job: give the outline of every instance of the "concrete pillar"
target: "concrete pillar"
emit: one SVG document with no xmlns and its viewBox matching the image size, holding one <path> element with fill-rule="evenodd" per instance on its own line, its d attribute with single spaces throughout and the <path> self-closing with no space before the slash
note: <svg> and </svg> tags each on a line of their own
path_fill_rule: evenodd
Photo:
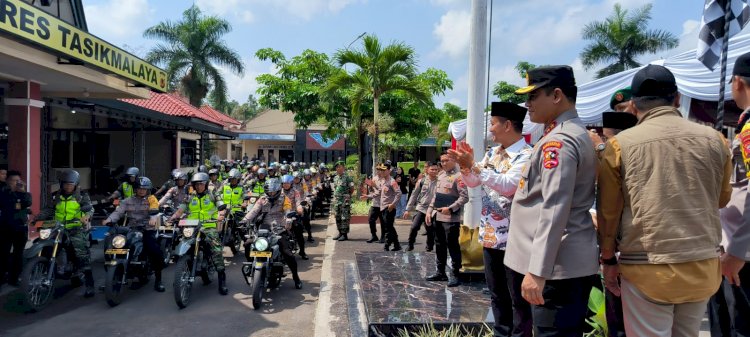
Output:
<svg viewBox="0 0 750 337">
<path fill-rule="evenodd" d="M 487 77 L 487 58 L 488 54 L 487 25 L 488 4 L 487 0 L 472 0 L 470 35 L 469 76 L 467 121 L 467 131 L 466 142 L 474 149 L 475 161 L 481 160 L 484 153 L 484 139 L 486 131 L 484 127 L 484 111 L 486 107 Z M 469 189 L 469 200 L 464 209 L 464 225 L 471 227 L 478 227 L 481 211 L 481 192 L 480 188 Z"/>
<path fill-rule="evenodd" d="M 41 193 L 42 176 L 41 159 L 42 144 L 41 137 L 41 109 L 46 104 L 41 100 L 40 84 L 28 81 L 10 83 L 9 94 L 5 102 L 8 113 L 8 170 L 19 170 L 26 184 L 27 191 L 32 194 L 33 201 L 32 210 L 36 215 L 39 211 L 42 198 Z"/>
</svg>

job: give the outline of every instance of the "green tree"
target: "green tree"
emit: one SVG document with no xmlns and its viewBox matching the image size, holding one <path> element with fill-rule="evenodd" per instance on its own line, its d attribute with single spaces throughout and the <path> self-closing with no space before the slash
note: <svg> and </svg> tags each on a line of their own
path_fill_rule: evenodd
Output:
<svg viewBox="0 0 750 337">
<path fill-rule="evenodd" d="M 448 131 L 449 124 L 455 121 L 467 118 L 467 111 L 451 103 L 445 103 L 442 109 L 441 119 L 433 131 L 436 141 L 436 145 L 439 151 L 442 151 L 442 143 L 451 139 L 451 135 Z"/>
<path fill-rule="evenodd" d="M 630 13 L 618 3 L 614 5 L 614 12 L 603 21 L 594 21 L 585 26 L 582 33 L 584 39 L 592 41 L 580 54 L 584 68 L 588 70 L 600 64 L 608 64 L 603 68 L 597 71 L 597 79 L 629 69 L 636 68 L 642 65 L 635 59 L 640 55 L 671 49 L 678 46 L 678 38 L 671 33 L 663 30 L 648 30 L 648 24 L 651 19 L 652 4 L 648 4 Z"/>
<path fill-rule="evenodd" d="M 155 64 L 165 66 L 171 89 L 179 89 L 183 95 L 187 96 L 191 105 L 199 107 L 206 96 L 210 93 L 215 108 L 225 111 L 227 102 L 227 87 L 224 77 L 216 66 L 223 66 L 238 75 L 244 74 L 244 66 L 238 53 L 227 46 L 222 37 L 231 31 L 231 27 L 228 21 L 219 17 L 203 15 L 199 8 L 194 5 L 183 12 L 182 19 L 176 22 L 164 21 L 144 31 L 144 37 L 162 41 L 147 53 L 146 60 Z"/>
<path fill-rule="evenodd" d="M 500 101 L 505 102 L 510 102 L 518 104 L 525 102 L 525 97 L 522 95 L 516 95 L 515 91 L 519 89 L 519 87 L 505 81 L 498 81 L 494 86 L 492 92 L 494 96 L 498 97 Z M 525 61 L 519 61 L 515 67 L 515 68 L 519 73 L 520 78 L 525 79 L 527 72 L 531 69 L 536 68 L 536 65 L 530 63 Z"/>
<path fill-rule="evenodd" d="M 380 101 L 381 97 L 388 92 L 402 93 L 423 105 L 428 106 L 432 103 L 429 89 L 424 82 L 417 79 L 417 70 L 415 53 L 413 48 L 401 42 L 396 42 L 383 46 L 375 35 L 366 35 L 363 39 L 363 46 L 362 50 L 339 49 L 334 56 L 335 61 L 339 66 L 354 65 L 352 72 L 340 71 L 333 74 L 329 79 L 325 88 L 325 92 L 334 92 L 344 90 L 350 91 L 348 97 L 351 103 L 352 116 L 360 120 L 362 103 L 370 99 L 373 104 L 373 120 L 375 121 L 373 131 L 373 165 L 378 162 L 378 139 Z"/>
</svg>

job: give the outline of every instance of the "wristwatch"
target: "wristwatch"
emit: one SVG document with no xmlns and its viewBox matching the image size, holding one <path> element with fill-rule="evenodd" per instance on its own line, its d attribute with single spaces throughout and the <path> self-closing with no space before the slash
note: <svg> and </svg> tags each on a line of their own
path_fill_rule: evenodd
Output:
<svg viewBox="0 0 750 337">
<path fill-rule="evenodd" d="M 596 150 L 599 154 L 600 153 L 606 149 L 606 143 L 598 143 L 600 144 L 596 145 Z"/>
<path fill-rule="evenodd" d="M 612 257 L 607 259 L 604 259 L 600 258 L 601 264 L 610 266 L 617 265 L 618 263 L 617 257 L 615 256 Z"/>
</svg>

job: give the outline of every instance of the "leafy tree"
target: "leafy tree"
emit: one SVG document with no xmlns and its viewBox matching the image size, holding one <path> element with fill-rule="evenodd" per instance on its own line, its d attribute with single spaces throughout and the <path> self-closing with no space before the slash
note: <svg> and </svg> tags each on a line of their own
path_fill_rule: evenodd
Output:
<svg viewBox="0 0 750 337">
<path fill-rule="evenodd" d="M 183 12 L 182 19 L 176 22 L 164 21 L 144 31 L 144 37 L 161 40 L 146 56 L 146 60 L 155 64 L 165 66 L 171 88 L 180 90 L 189 100 L 191 105 L 198 107 L 210 91 L 212 101 L 217 109 L 225 111 L 227 102 L 227 89 L 225 79 L 216 66 L 224 66 L 237 75 L 244 74 L 244 66 L 238 53 L 227 46 L 222 37 L 231 31 L 231 27 L 228 21 L 219 17 L 203 15 L 199 8 L 194 5 Z"/>
<path fill-rule="evenodd" d="M 450 123 L 459 120 L 467 118 L 467 111 L 451 103 L 445 103 L 442 109 L 442 113 L 440 121 L 434 129 L 433 133 L 436 139 L 436 145 L 439 151 L 442 151 L 442 143 L 451 139 L 451 134 L 447 131 Z"/>
<path fill-rule="evenodd" d="M 519 89 L 519 87 L 505 81 L 498 81 L 494 86 L 492 92 L 494 96 L 498 97 L 500 101 L 506 102 L 510 102 L 518 104 L 525 102 L 525 97 L 522 95 L 516 95 L 515 91 Z M 519 73 L 520 78 L 525 79 L 527 74 L 528 70 L 533 69 L 537 66 L 525 61 L 521 61 L 517 63 L 515 68 Z"/>
<path fill-rule="evenodd" d="M 412 47 L 400 42 L 396 42 L 383 46 L 375 35 L 366 35 L 363 39 L 363 46 L 362 50 L 339 49 L 334 56 L 335 62 L 340 66 L 352 65 L 356 68 L 352 72 L 344 71 L 336 72 L 330 77 L 324 90 L 328 93 L 344 90 L 349 91 L 348 95 L 351 105 L 352 116 L 356 120 L 361 120 L 361 106 L 366 101 L 371 100 L 373 104 L 374 127 L 373 134 L 373 147 L 372 152 L 374 157 L 373 166 L 378 162 L 379 125 L 380 101 L 384 94 L 391 92 L 405 95 L 422 105 L 428 106 L 432 103 L 430 93 L 424 82 L 417 79 L 416 62 L 415 52 Z"/>
<path fill-rule="evenodd" d="M 588 70 L 599 64 L 608 64 L 603 68 L 597 71 L 597 79 L 616 73 L 641 66 L 636 60 L 638 56 L 648 53 L 653 53 L 678 47 L 678 38 L 671 33 L 663 30 L 648 30 L 648 24 L 651 19 L 652 4 L 648 4 L 630 13 L 619 4 L 614 4 L 614 12 L 603 21 L 594 21 L 585 26 L 582 33 L 584 39 L 592 41 L 580 54 L 584 68 Z"/>
</svg>

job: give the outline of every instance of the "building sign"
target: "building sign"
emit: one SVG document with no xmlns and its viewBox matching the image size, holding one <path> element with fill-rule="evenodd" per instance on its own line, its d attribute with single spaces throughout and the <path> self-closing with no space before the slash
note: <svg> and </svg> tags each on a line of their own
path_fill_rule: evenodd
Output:
<svg viewBox="0 0 750 337">
<path fill-rule="evenodd" d="M 341 136 L 336 136 L 332 139 L 328 139 L 324 137 L 322 132 L 316 131 L 306 131 L 306 150 L 336 150 L 341 151 L 345 150 L 345 138 Z"/>
<path fill-rule="evenodd" d="M 268 149 L 287 150 L 293 150 L 295 146 L 291 145 L 260 145 L 259 144 L 258 149 Z"/>
<path fill-rule="evenodd" d="M 131 80 L 160 92 L 166 92 L 167 78 L 166 72 L 148 63 L 133 55 L 71 25 L 54 16 L 20 0 L 0 0 L 0 30 L 51 49 L 64 55 L 103 69 Z"/>
</svg>

